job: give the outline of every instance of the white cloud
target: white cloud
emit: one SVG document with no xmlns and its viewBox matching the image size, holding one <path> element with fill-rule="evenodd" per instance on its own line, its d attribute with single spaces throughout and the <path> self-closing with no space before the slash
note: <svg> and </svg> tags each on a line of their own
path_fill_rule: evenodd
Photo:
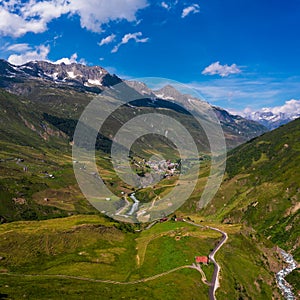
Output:
<svg viewBox="0 0 300 300">
<path fill-rule="evenodd" d="M 181 17 L 184 18 L 188 16 L 188 15 L 192 13 L 193 14 L 199 13 L 200 11 L 200 6 L 198 4 L 194 4 L 190 6 L 183 9 Z"/>
<path fill-rule="evenodd" d="M 300 113 L 300 100 L 291 99 L 293 100 L 286 101 L 284 105 L 280 106 L 273 107 L 271 110 L 274 114 L 278 114 L 280 112 L 288 114 Z"/>
<path fill-rule="evenodd" d="M 177 0 L 173 1 L 169 0 L 167 1 L 163 1 L 157 4 L 161 7 L 169 11 L 170 10 L 174 8 L 178 3 L 179 1 Z"/>
<path fill-rule="evenodd" d="M 235 64 L 233 64 L 230 66 L 226 64 L 227 65 L 221 65 L 219 61 L 210 65 L 203 70 L 202 74 L 205 75 L 219 75 L 222 77 L 226 77 L 232 74 L 236 74 L 241 73 L 241 69 Z"/>
<path fill-rule="evenodd" d="M 8 51 L 18 52 L 16 53 L 18 53 L 27 51 L 31 49 L 32 48 L 28 45 L 30 44 L 24 43 L 21 43 L 17 44 L 10 45 L 4 50 Z"/>
<path fill-rule="evenodd" d="M 142 33 L 140 32 L 135 33 L 131 34 L 131 33 L 124 35 L 124 37 L 122 39 L 122 44 L 125 44 L 129 42 L 129 40 L 133 39 L 134 40 L 137 42 L 142 43 L 144 43 L 148 41 L 148 38 L 145 38 L 141 39 L 138 37 L 142 36 Z"/>
<path fill-rule="evenodd" d="M 50 47 L 49 46 L 41 45 L 39 46 L 37 46 L 33 49 L 31 49 L 20 54 L 13 54 L 9 56 L 8 61 L 12 64 L 17 65 L 21 65 L 26 63 L 26 62 L 38 60 L 47 60 L 47 57 L 50 51 Z"/>
<path fill-rule="evenodd" d="M 265 113 L 270 112 L 274 114 L 274 115 L 278 115 L 281 113 L 285 114 L 287 117 L 291 117 L 300 114 L 300 100 L 290 99 L 292 100 L 284 101 L 286 102 L 282 105 L 271 107 L 270 105 L 269 107 L 255 108 L 247 106 L 247 107 L 241 110 L 239 110 L 229 109 L 231 113 L 243 116 L 244 117 L 255 116 L 255 113 L 259 112 L 263 112 Z"/>
<path fill-rule="evenodd" d="M 54 62 L 55 64 L 59 64 L 63 63 L 67 65 L 70 64 L 74 63 L 78 63 L 77 58 L 78 60 L 78 56 L 77 53 L 75 53 L 69 58 L 62 58 Z M 82 63 L 82 61 L 79 62 Z"/>
<path fill-rule="evenodd" d="M 300 114 L 300 100 L 299 100 L 292 99 L 287 101 L 281 106 L 269 107 L 265 107 L 261 109 L 262 111 L 267 112 L 271 112 L 274 114 L 284 113 L 287 115 L 289 115 Z M 254 111 L 250 109 L 252 108 L 248 108 L 248 113 Z M 245 112 L 246 114 L 246 109 Z"/>
<path fill-rule="evenodd" d="M 162 7 L 168 10 L 171 8 L 166 2 L 161 2 L 161 7 Z"/>
<path fill-rule="evenodd" d="M 57 64 L 65 63 L 66 64 L 77 63 L 86 64 L 86 61 L 83 59 L 78 60 L 78 56 L 77 53 L 72 54 L 70 58 L 65 57 L 53 62 L 48 59 L 48 55 L 50 52 L 50 45 L 41 45 L 33 47 L 28 44 L 15 44 L 7 46 L 6 51 L 14 51 L 15 53 L 10 55 L 7 60 L 14 65 L 22 65 L 30 61 L 48 61 Z"/>
<path fill-rule="evenodd" d="M 191 82 L 186 85 L 198 91 L 202 95 L 205 100 L 218 106 L 222 107 L 235 114 L 244 115 L 242 116 L 248 115 L 252 112 L 261 111 L 263 108 L 272 110 L 274 114 L 281 110 L 285 112 L 289 111 L 287 109 L 293 106 L 290 110 L 295 109 L 296 112 L 295 104 L 298 105 L 293 101 L 283 108 L 282 105 L 284 104 L 283 99 L 300 99 L 300 88 L 299 84 L 300 78 L 299 76 L 295 76 L 287 78 L 279 77 L 281 78 L 271 76 L 265 77 L 255 73 L 245 73 L 245 76 L 241 77 L 226 77 L 221 80 L 214 77 L 207 77 L 207 79 L 200 82 Z M 248 111 L 244 111 L 246 107 Z"/>
<path fill-rule="evenodd" d="M 119 20 L 124 19 L 128 21 L 136 21 L 135 15 L 137 11 L 144 8 L 148 5 L 146 0 L 88 0 L 90 1 L 82 0 L 72 0 L 72 10 L 78 13 L 80 17 L 82 27 L 95 32 L 101 32 L 101 25 L 109 22 L 115 20 Z"/>
<path fill-rule="evenodd" d="M 60 17 L 61 15 L 66 14 L 70 12 L 70 5 L 67 1 L 63 0 L 59 0 L 41 1 L 32 0 L 27 3 L 21 4 L 20 5 L 20 9 L 22 17 L 24 17 L 25 20 L 33 18 L 37 18 L 45 27 L 48 22 L 52 20 Z"/>
<path fill-rule="evenodd" d="M 111 52 L 114 53 L 115 53 L 119 50 L 120 46 L 126 44 L 131 40 L 133 40 L 138 43 L 144 43 L 148 42 L 149 38 L 138 38 L 142 36 L 142 32 L 137 32 L 135 33 L 129 33 L 124 35 L 121 42 L 113 48 Z"/>
<path fill-rule="evenodd" d="M 108 44 L 114 41 L 116 37 L 116 35 L 114 34 L 112 34 L 110 35 L 105 38 L 103 38 L 99 44 L 99 46 L 104 46 L 102 45 Z"/>
<path fill-rule="evenodd" d="M 9 0 L 0 2 L 0 33 L 7 36 L 20 37 L 28 32 L 41 33 L 47 30 L 47 24 L 54 19 L 58 18 L 65 14 L 78 15 L 80 19 L 81 27 L 94 32 L 101 32 L 101 25 L 113 21 L 123 20 L 132 21 L 136 21 L 135 15 L 137 11 L 144 8 L 148 5 L 146 0 L 88 0 L 43 0 L 45 1 L 32 0 L 25 2 L 21 1 Z"/>
<path fill-rule="evenodd" d="M 261 78 L 253 80 L 247 78 L 229 77 L 221 80 L 219 79 L 210 79 L 200 82 L 192 82 L 187 85 L 200 92 L 201 95 L 209 102 L 227 109 L 232 112 L 241 112 L 250 102 L 252 107 L 260 108 L 264 106 L 272 106 L 272 104 L 279 101 L 284 97 L 286 97 L 287 91 L 293 91 L 293 94 L 299 95 L 300 91 L 300 88 L 294 89 L 299 81 L 294 83 L 284 82 L 285 87 L 282 90 L 282 83 L 279 87 L 277 82 L 273 82 L 273 79 L 269 78 Z"/>
<path fill-rule="evenodd" d="M 46 29 L 46 25 L 45 23 L 38 20 L 30 19 L 32 20 L 26 20 L 23 17 L 13 13 L 11 13 L 0 6 L 0 33 L 4 35 L 10 36 L 17 37 L 21 36 L 28 32 L 39 33 L 44 32 Z"/>
</svg>

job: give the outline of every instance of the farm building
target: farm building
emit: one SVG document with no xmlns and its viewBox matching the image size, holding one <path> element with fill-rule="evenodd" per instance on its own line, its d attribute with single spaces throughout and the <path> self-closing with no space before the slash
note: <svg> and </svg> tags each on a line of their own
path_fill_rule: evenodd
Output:
<svg viewBox="0 0 300 300">
<path fill-rule="evenodd" d="M 207 256 L 196 256 L 195 259 L 196 263 L 208 264 L 209 260 Z"/>
</svg>

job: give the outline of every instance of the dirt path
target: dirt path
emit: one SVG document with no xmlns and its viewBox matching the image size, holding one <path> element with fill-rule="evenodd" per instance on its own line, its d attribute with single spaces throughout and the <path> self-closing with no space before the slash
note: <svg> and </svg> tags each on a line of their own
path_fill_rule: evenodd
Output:
<svg viewBox="0 0 300 300">
<path fill-rule="evenodd" d="M 52 275 L 48 274 L 24 274 L 4 273 L 0 274 L 3 275 L 19 277 L 35 277 L 56 278 L 70 279 L 79 280 L 100 283 L 106 283 L 122 285 L 129 285 L 141 283 L 151 281 L 163 276 L 164 276 L 182 269 L 190 268 L 191 269 L 197 269 L 196 267 L 189 265 L 185 265 L 187 266 L 181 266 L 165 272 L 146 278 L 141 279 L 133 281 L 125 282 L 116 281 L 108 280 L 94 279 L 85 277 L 56 274 Z"/>
<path fill-rule="evenodd" d="M 193 264 L 193 267 L 200 272 L 200 273 L 202 277 L 202 282 L 205 284 L 210 286 L 211 285 L 210 281 L 209 283 L 204 272 L 202 269 L 200 264 Z"/>
</svg>

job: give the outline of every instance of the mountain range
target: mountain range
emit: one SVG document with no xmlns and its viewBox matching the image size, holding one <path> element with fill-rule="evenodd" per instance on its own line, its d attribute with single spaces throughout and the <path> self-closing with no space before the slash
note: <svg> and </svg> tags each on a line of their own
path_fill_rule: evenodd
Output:
<svg viewBox="0 0 300 300">
<path fill-rule="evenodd" d="M 0 60 L 0 69 L 2 78 L 1 83 L 8 86 L 14 82 L 14 79 L 18 79 L 22 81 L 37 79 L 55 83 L 58 85 L 67 85 L 77 87 L 85 87 L 88 92 L 90 87 L 101 87 L 110 86 L 122 82 L 116 75 L 111 75 L 104 69 L 98 66 L 90 67 L 80 64 L 73 63 L 68 65 L 64 64 L 54 64 L 44 61 L 35 61 L 29 62 L 21 66 L 15 66 L 3 60 Z"/>
<path fill-rule="evenodd" d="M 15 66 L 3 60 L 0 60 L 1 81 L 0 86 L 16 94 L 26 95 L 31 93 L 20 87 L 20 82 L 41 81 L 54 84 L 57 87 L 72 87 L 75 89 L 95 93 L 101 93 L 105 88 L 123 82 L 116 75 L 112 75 L 102 67 L 96 66 L 91 67 L 84 65 L 75 63 L 69 64 L 55 64 L 44 61 L 35 61 L 27 63 L 21 66 Z M 250 126 L 245 119 L 259 123 L 264 127 L 254 129 L 253 136 L 247 136 L 246 139 L 261 134 L 263 130 L 272 130 L 297 118 L 300 117 L 300 112 L 296 110 L 287 112 L 275 110 L 276 112 L 270 108 L 265 108 L 259 111 L 255 111 L 250 113 L 242 113 L 243 117 L 229 113 L 223 109 L 214 106 L 214 108 L 220 118 L 221 122 L 230 123 L 230 127 L 239 134 L 244 133 L 239 126 Z M 166 86 L 160 90 L 154 91 L 141 82 L 127 80 L 126 83 L 132 88 L 145 97 L 165 99 L 170 101 L 181 98 L 187 101 L 190 96 L 185 97 L 177 90 L 171 86 Z M 245 128 L 245 132 L 249 132 L 249 128 Z M 242 136 L 238 139 L 243 141 Z"/>
<path fill-rule="evenodd" d="M 66 98 L 81 98 L 90 99 L 94 94 L 98 94 L 123 81 L 115 75 L 111 75 L 107 71 L 100 67 L 96 66 L 91 67 L 75 63 L 68 65 L 62 63 L 58 65 L 47 62 L 36 61 L 20 66 L 15 66 L 3 60 L 0 60 L 0 87 L 14 94 L 28 98 L 39 106 L 45 104 L 45 99 L 49 100 L 46 106 L 42 109 L 49 110 L 42 113 L 48 113 L 54 101 L 58 105 L 66 105 L 66 101 L 70 107 L 66 108 L 64 116 L 79 118 L 79 113 L 87 102 L 81 100 L 67 101 Z M 227 146 L 231 148 L 265 132 L 267 128 L 254 121 L 248 120 L 239 116 L 235 116 L 229 113 L 225 110 L 217 107 L 212 107 L 219 119 L 225 134 L 227 142 Z M 171 86 L 167 86 L 158 91 L 152 91 L 144 84 L 139 82 L 125 81 L 128 88 L 126 92 L 135 94 L 135 97 L 144 100 L 138 105 L 145 106 L 153 105 L 153 100 L 157 100 L 154 105 L 161 105 L 166 99 L 170 104 L 174 100 L 187 104 L 190 99 L 202 102 L 201 100 L 191 96 L 182 94 Z M 59 91 L 61 98 L 53 96 L 53 89 Z M 62 116 L 62 111 L 52 111 L 53 114 Z M 72 112 L 77 105 L 76 117 Z M 202 101 L 203 105 L 208 104 Z"/>
<path fill-rule="evenodd" d="M 300 111 L 296 110 L 297 111 L 281 112 L 282 111 L 273 112 L 272 109 L 266 108 L 265 108 L 260 111 L 256 111 L 249 114 L 245 114 L 245 118 L 255 121 L 263 125 L 269 129 L 270 130 L 272 130 L 290 122 L 300 117 Z"/>
</svg>

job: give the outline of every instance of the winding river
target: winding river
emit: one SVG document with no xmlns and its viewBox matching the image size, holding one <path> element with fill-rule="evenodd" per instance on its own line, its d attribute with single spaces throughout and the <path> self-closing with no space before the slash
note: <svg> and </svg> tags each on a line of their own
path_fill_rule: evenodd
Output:
<svg viewBox="0 0 300 300">
<path fill-rule="evenodd" d="M 296 300 L 296 298 L 292 291 L 292 290 L 289 284 L 285 279 L 285 277 L 297 268 L 297 263 L 294 259 L 292 255 L 288 253 L 281 249 L 280 248 L 280 252 L 282 256 L 284 261 L 289 265 L 283 269 L 276 274 L 276 277 L 277 283 L 282 292 L 283 295 L 286 300 Z"/>
<path fill-rule="evenodd" d="M 134 202 L 134 204 L 133 204 L 131 209 L 129 213 L 128 214 L 128 215 L 132 215 L 134 212 L 138 210 L 138 208 L 140 201 L 136 199 L 135 194 L 133 193 L 129 196 Z"/>
</svg>

